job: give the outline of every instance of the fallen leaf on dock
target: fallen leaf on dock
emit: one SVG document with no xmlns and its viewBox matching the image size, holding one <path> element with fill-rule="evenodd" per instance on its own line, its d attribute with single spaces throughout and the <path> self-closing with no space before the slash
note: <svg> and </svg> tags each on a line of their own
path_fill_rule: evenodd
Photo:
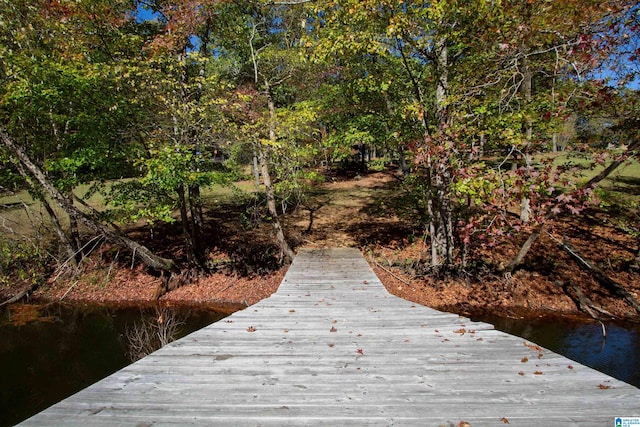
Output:
<svg viewBox="0 0 640 427">
<path fill-rule="evenodd" d="M 543 351 L 543 349 L 541 347 L 534 344 L 531 344 L 527 342 L 524 342 L 524 345 L 532 350 L 537 351 L 540 353 L 544 352 Z"/>
</svg>

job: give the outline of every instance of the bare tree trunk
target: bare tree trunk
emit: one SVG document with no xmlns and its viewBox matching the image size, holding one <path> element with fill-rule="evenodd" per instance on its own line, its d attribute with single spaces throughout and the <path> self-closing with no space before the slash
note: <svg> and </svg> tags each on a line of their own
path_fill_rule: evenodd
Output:
<svg viewBox="0 0 640 427">
<path fill-rule="evenodd" d="M 59 241 L 63 245 L 67 258 L 73 262 L 76 263 L 80 261 L 79 246 L 76 246 L 74 243 L 64 231 L 62 227 L 59 219 L 55 211 L 51 206 L 47 199 L 38 191 L 35 191 L 39 200 L 47 212 L 50 218 Z M 28 178 L 29 174 L 25 171 L 23 166 L 19 163 L 18 168 L 19 172 L 23 177 Z M 27 181 L 31 187 L 35 190 L 35 186 L 29 178 Z"/>
<path fill-rule="evenodd" d="M 59 240 L 63 247 L 66 253 L 67 259 L 74 263 L 79 263 L 81 260 L 81 256 L 79 248 L 73 240 L 69 238 L 62 228 L 59 220 L 54 210 L 45 198 L 41 196 L 40 201 L 49 215 Z"/>
<path fill-rule="evenodd" d="M 255 182 L 256 188 L 258 188 L 259 190 L 260 184 L 260 169 L 258 163 L 258 156 L 257 151 L 255 146 L 254 144 L 253 151 L 253 160 L 252 167 L 254 175 Z"/>
<path fill-rule="evenodd" d="M 267 155 L 264 148 L 260 152 L 260 161 L 262 174 L 266 193 L 268 210 L 272 218 L 276 239 L 284 256 L 291 260 L 296 256 L 286 240 L 279 218 L 276 205 L 275 196 L 268 168 L 268 162 Z"/>
<path fill-rule="evenodd" d="M 286 240 L 279 218 L 276 205 L 275 195 L 270 175 L 269 168 L 268 156 L 266 151 L 266 147 L 261 147 L 259 154 L 260 165 L 267 198 L 267 207 L 272 218 L 276 239 L 284 256 L 290 260 L 294 260 L 295 254 Z M 265 81 L 266 86 L 269 116 L 269 140 L 274 143 L 276 142 L 276 133 L 275 129 L 276 117 L 275 105 L 272 98 L 268 82 Z"/>
<path fill-rule="evenodd" d="M 440 162 L 434 164 L 431 159 L 430 169 L 432 170 L 431 189 L 432 200 L 431 207 L 432 212 L 430 229 L 433 233 L 431 239 L 432 265 L 437 265 L 443 262 L 447 265 L 452 264 L 454 247 L 452 212 L 450 193 L 451 173 L 448 169 L 446 163 Z M 438 40 L 437 45 L 438 50 L 436 67 L 438 75 L 436 90 L 436 112 L 439 126 L 443 133 L 442 137 L 446 138 L 445 131 L 450 119 L 447 105 L 448 85 L 448 55 L 447 40 L 443 38 Z"/>
<path fill-rule="evenodd" d="M 204 219 L 200 187 L 198 184 L 188 186 L 189 204 L 191 217 L 192 237 L 194 245 L 194 251 L 198 260 L 202 263 L 204 252 L 203 236 L 204 234 Z"/>
<path fill-rule="evenodd" d="M 185 194 L 185 189 L 183 184 L 180 184 L 176 190 L 178 196 L 181 219 L 182 231 L 184 237 L 187 260 L 188 263 L 193 266 L 198 264 L 193 238 L 190 225 L 191 222 L 189 218 L 188 211 L 187 202 Z"/>
<path fill-rule="evenodd" d="M 447 101 L 448 91 L 448 52 L 447 41 L 445 38 L 441 38 L 435 43 L 438 50 L 436 67 L 438 75 L 436 90 L 436 112 L 439 125 L 447 124 L 449 120 L 449 113 L 446 101 Z"/>
<path fill-rule="evenodd" d="M 80 239 L 78 223 L 76 219 L 70 216 L 69 221 L 69 228 L 70 238 L 73 243 L 75 247 L 82 247 Z M 74 205 L 75 198 L 71 189 L 68 194 L 68 198 L 70 205 Z"/>
<path fill-rule="evenodd" d="M 104 225 L 91 219 L 81 211 L 74 205 L 50 183 L 40 168 L 34 164 L 20 146 L 16 145 L 5 131 L 0 129 L 0 139 L 5 147 L 16 156 L 29 174 L 31 174 L 42 187 L 44 191 L 64 209 L 68 215 L 95 232 L 103 235 L 111 241 L 126 247 L 132 251 L 134 257 L 136 256 L 149 267 L 159 270 L 169 271 L 175 268 L 175 264 L 173 260 L 160 257 L 152 252 L 146 247 L 126 237 L 115 232 Z"/>
<path fill-rule="evenodd" d="M 410 172 L 406 159 L 404 147 L 405 146 L 401 145 L 398 148 L 398 153 L 400 166 L 403 176 L 408 176 Z"/>
<path fill-rule="evenodd" d="M 540 236 L 543 227 L 541 226 L 529 236 L 523 245 L 514 259 L 505 267 L 501 270 L 504 272 L 510 273 L 514 271 L 523 261 L 526 255 L 533 245 L 537 240 Z"/>
<path fill-rule="evenodd" d="M 532 72 L 529 65 L 528 60 L 526 55 L 524 55 L 522 61 L 522 68 L 523 78 L 522 89 L 527 107 L 530 107 L 532 96 Z M 532 142 L 533 132 L 533 122 L 530 114 L 527 114 L 526 119 L 526 136 L 525 134 L 526 144 L 523 153 L 526 171 L 525 172 L 525 178 L 529 175 L 531 165 L 530 158 L 530 147 Z M 529 222 L 531 213 L 530 200 L 527 195 L 523 195 L 521 202 L 520 217 L 521 221 L 525 223 Z M 527 49 L 522 48 L 526 53 Z"/>
</svg>

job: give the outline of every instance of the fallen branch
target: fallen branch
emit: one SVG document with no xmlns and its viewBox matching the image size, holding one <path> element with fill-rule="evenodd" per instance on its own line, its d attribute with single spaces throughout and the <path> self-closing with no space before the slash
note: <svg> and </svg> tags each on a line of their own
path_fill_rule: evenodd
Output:
<svg viewBox="0 0 640 427">
<path fill-rule="evenodd" d="M 530 249 L 537 240 L 543 230 L 544 224 L 541 224 L 538 229 L 531 234 L 527 239 L 523 245 L 515 258 L 500 271 L 503 273 L 511 273 L 523 262 L 524 258 Z"/>
<path fill-rule="evenodd" d="M 37 283 L 32 285 L 28 288 L 27 289 L 22 291 L 13 297 L 1 303 L 0 302 L 0 307 L 17 302 L 30 295 L 31 294 L 38 288 L 39 284 L 38 285 Z"/>
<path fill-rule="evenodd" d="M 547 232 L 547 233 L 559 246 L 563 250 L 567 253 L 584 269 L 591 273 L 593 278 L 604 287 L 618 297 L 625 301 L 638 312 L 640 313 L 640 303 L 621 285 L 612 279 L 603 271 L 589 261 L 566 241 L 561 241 L 551 234 Z"/>
<path fill-rule="evenodd" d="M 77 279 L 67 290 L 61 297 L 60 300 L 61 302 L 71 291 L 79 282 Z"/>
<path fill-rule="evenodd" d="M 47 194 L 74 220 L 84 225 L 98 234 L 103 234 L 108 240 L 119 245 L 126 247 L 146 265 L 153 269 L 166 272 L 171 272 L 176 270 L 176 265 L 174 260 L 161 257 L 152 252 L 150 249 L 114 231 L 103 224 L 96 221 L 83 212 L 67 199 L 51 182 L 42 170 L 31 160 L 27 154 L 4 130 L 0 128 L 0 142 L 19 160 L 23 167 L 20 168 L 21 173 L 24 173 L 26 178 L 33 177 Z"/>
<path fill-rule="evenodd" d="M 379 264 L 377 261 L 373 260 L 373 261 L 377 267 L 383 270 L 392 276 L 396 279 L 400 281 L 409 286 L 411 286 L 411 283 L 398 276 L 388 269 Z"/>
<path fill-rule="evenodd" d="M 615 318 L 616 316 L 604 309 L 594 304 L 577 286 L 573 285 L 570 287 L 563 284 L 562 287 L 566 295 L 574 301 L 579 310 L 584 312 L 596 320 L 600 321 L 600 315 L 603 315 L 609 318 Z"/>
<path fill-rule="evenodd" d="M 220 290 L 216 292 L 215 297 L 216 295 L 216 297 L 232 287 L 236 285 L 236 284 L 240 282 L 236 279 L 236 280 L 232 282 L 232 283 Z M 246 303 L 246 300 L 245 301 Z"/>
</svg>

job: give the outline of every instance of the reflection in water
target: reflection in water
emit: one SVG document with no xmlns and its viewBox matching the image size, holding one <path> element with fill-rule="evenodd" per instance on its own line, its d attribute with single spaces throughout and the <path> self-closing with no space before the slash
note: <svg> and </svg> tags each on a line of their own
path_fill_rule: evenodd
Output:
<svg viewBox="0 0 640 427">
<path fill-rule="evenodd" d="M 0 388 L 0 426 L 15 424 L 129 364 L 126 333 L 132 326 L 151 318 L 157 321 L 157 313 L 152 309 L 142 312 L 138 309 L 114 309 L 90 307 L 74 307 L 58 305 L 38 307 L 40 321 L 34 321 L 33 306 L 20 311 L 14 308 L 12 313 L 7 308 L 0 311 Z M 185 323 L 181 328 L 178 338 L 224 317 L 218 313 L 203 311 L 184 313 Z"/>
<path fill-rule="evenodd" d="M 604 372 L 614 372 L 610 375 L 637 386 L 640 386 L 640 367 L 638 363 L 638 358 L 640 354 L 640 330 L 626 329 L 614 324 L 606 325 L 606 338 L 603 338 L 601 324 L 587 324 L 570 331 L 564 339 L 563 346 L 559 351 L 564 354 L 571 354 L 572 358 L 586 365 Z"/>
<path fill-rule="evenodd" d="M 127 355 L 130 361 L 134 362 L 146 356 L 177 339 L 186 320 L 186 316 L 169 307 L 156 307 L 153 316 L 143 316 L 141 320 L 128 327 L 126 331 Z"/>
<path fill-rule="evenodd" d="M 522 337 L 555 352 L 563 355 L 571 359 L 640 388 L 640 325 L 634 324 L 618 324 L 611 322 L 605 323 L 606 337 L 603 336 L 602 324 L 595 322 L 582 322 L 559 318 L 518 319 L 502 318 L 488 316 L 478 319 L 493 324 L 496 328 L 505 332 Z"/>
</svg>

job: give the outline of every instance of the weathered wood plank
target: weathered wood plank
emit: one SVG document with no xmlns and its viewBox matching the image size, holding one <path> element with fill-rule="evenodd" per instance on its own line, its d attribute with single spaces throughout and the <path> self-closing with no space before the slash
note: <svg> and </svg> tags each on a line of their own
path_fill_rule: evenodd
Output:
<svg viewBox="0 0 640 427">
<path fill-rule="evenodd" d="M 613 417 L 640 415 L 640 390 L 559 355 L 493 329 L 491 325 L 440 312 L 389 295 L 359 252 L 353 249 L 301 251 L 283 281 L 277 293 L 255 305 L 181 339 L 27 420 L 24 425 L 313 425 L 457 425 L 463 420 L 472 425 L 546 425 L 613 425 Z"/>
</svg>

